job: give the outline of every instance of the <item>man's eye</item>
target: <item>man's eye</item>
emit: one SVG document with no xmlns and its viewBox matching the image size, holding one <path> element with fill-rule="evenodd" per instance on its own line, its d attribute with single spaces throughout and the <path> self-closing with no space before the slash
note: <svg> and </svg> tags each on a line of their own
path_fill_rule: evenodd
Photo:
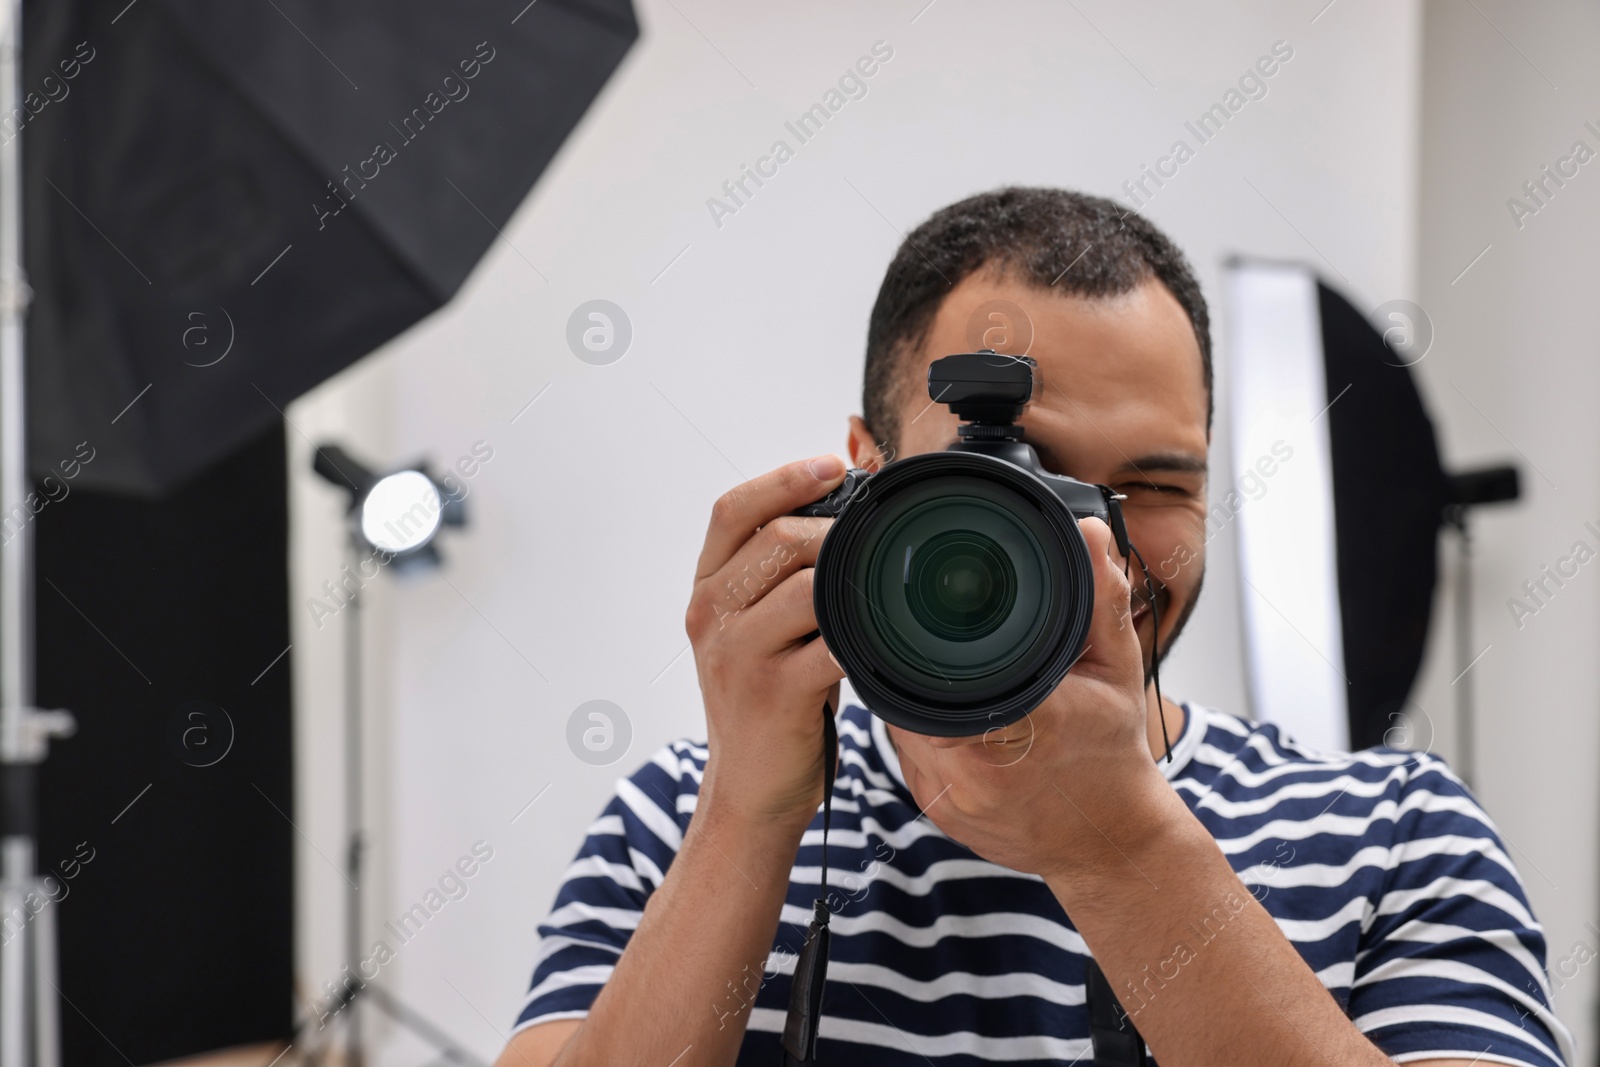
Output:
<svg viewBox="0 0 1600 1067">
<path fill-rule="evenodd" d="M 1117 491 L 1121 493 L 1130 494 L 1137 492 L 1149 493 L 1153 492 L 1174 495 L 1184 495 L 1188 492 L 1184 487 L 1166 484 L 1146 482 L 1133 482 L 1118 486 Z"/>
</svg>

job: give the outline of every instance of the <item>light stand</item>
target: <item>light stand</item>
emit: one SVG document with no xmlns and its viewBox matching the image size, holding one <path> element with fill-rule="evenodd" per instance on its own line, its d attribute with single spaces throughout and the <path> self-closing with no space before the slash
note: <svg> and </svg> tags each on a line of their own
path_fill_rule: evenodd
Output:
<svg viewBox="0 0 1600 1067">
<path fill-rule="evenodd" d="M 356 589 L 345 588 L 345 694 L 344 698 L 346 855 L 345 940 L 349 979 L 338 992 L 336 1012 L 344 1024 L 344 1067 L 365 1067 L 366 1053 L 359 1009 L 367 1001 L 438 1050 L 442 1057 L 464 1067 L 487 1067 L 444 1031 L 376 985 L 353 974 L 362 955 L 363 899 L 360 889 L 365 849 L 361 631 L 362 567 L 374 549 L 387 556 L 385 564 L 405 568 L 438 563 L 438 553 L 431 542 L 444 525 L 463 525 L 465 518 L 461 500 L 446 496 L 421 466 L 379 477 L 335 444 L 317 448 L 313 470 L 351 493 L 351 527 L 347 541 L 347 573 L 359 576 Z M 305 1056 L 308 1063 L 319 1064 L 327 1048 L 319 1048 Z"/>
<path fill-rule="evenodd" d="M 1473 662 L 1471 583 L 1472 545 L 1468 519 L 1472 506 L 1513 501 L 1520 497 L 1518 470 L 1510 465 L 1463 472 L 1450 476 L 1447 481 L 1447 502 L 1443 514 L 1444 524 L 1457 534 L 1455 590 L 1455 656 L 1457 673 L 1452 685 L 1456 687 L 1457 722 L 1456 727 L 1458 741 L 1455 770 L 1470 787 L 1476 778 L 1476 729 L 1473 681 L 1466 677 Z"/>
<path fill-rule="evenodd" d="M 76 726 L 66 711 L 43 711 L 33 706 L 34 635 L 31 513 L 0 549 L 0 922 L 7 924 L 0 948 L 0 1067 L 58 1067 L 60 1059 L 54 911 L 38 869 L 37 771 L 52 737 L 70 735 Z M 21 507 L 31 491 L 27 452 L 25 373 L 25 318 L 30 297 L 22 262 L 20 129 L 0 146 L 0 503 L 0 508 Z M 4 0 L 0 16 L 0 115 L 13 116 L 21 104 L 21 0 Z"/>
</svg>

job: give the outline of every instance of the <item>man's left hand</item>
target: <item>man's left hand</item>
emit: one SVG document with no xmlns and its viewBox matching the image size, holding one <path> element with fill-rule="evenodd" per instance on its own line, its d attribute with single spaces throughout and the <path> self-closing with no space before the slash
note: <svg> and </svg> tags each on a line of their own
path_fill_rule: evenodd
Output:
<svg viewBox="0 0 1600 1067">
<path fill-rule="evenodd" d="M 920 807 L 942 832 L 989 861 L 1023 872 L 1067 876 L 1088 865 L 1103 870 L 1108 854 L 1115 859 L 1118 841 L 1151 830 L 1171 815 L 1175 796 L 1154 761 L 1147 738 L 1148 697 L 1141 648 L 1130 607 L 1131 586 L 1108 526 L 1097 518 L 1080 520 L 1094 570 L 1094 608 L 1085 648 L 1063 680 L 1040 706 L 1023 719 L 978 737 L 942 738 L 891 728 L 899 747 L 917 746 L 915 758 L 900 761 L 909 786 Z"/>
</svg>

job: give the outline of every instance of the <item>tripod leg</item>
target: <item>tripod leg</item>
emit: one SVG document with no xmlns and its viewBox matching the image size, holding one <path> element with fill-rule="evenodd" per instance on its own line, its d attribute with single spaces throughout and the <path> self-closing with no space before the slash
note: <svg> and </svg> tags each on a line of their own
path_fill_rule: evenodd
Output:
<svg viewBox="0 0 1600 1067">
<path fill-rule="evenodd" d="M 355 997 L 362 987 L 347 986 L 340 991 L 337 1006 L 327 1015 L 318 1016 L 319 1009 L 313 996 L 310 1012 L 296 1031 L 295 1040 L 302 1048 L 301 1067 L 320 1067 L 333 1048 L 337 1039 L 335 1029 L 341 1026 L 348 1027 L 353 1011 Z M 317 1036 L 323 1029 L 328 1032 L 322 1036 Z M 326 1022 L 330 1015 L 333 1021 Z"/>
<path fill-rule="evenodd" d="M 445 1057 L 464 1067 L 490 1067 L 485 1062 L 460 1047 L 450 1036 L 412 1009 L 401 1003 L 383 989 L 369 984 L 364 991 L 368 999 L 392 1018 L 434 1046 Z"/>
</svg>

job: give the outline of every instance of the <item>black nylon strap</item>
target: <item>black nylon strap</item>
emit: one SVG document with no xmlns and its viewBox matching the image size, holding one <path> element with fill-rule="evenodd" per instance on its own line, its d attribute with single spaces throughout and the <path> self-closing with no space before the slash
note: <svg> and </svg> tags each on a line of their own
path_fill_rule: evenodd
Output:
<svg viewBox="0 0 1600 1067">
<path fill-rule="evenodd" d="M 821 867 L 819 879 L 819 896 L 824 902 L 827 897 L 827 884 L 828 862 L 827 856 L 828 836 L 831 820 L 831 800 L 836 781 L 838 753 L 838 737 L 835 710 L 831 703 L 824 701 L 825 790 L 822 804 L 823 818 L 823 831 L 821 845 Z"/>
<path fill-rule="evenodd" d="M 1094 1067 L 1145 1067 L 1149 1064 L 1143 1040 L 1123 1010 L 1112 988 L 1095 961 L 1091 959 L 1086 962 L 1085 979 L 1086 1006 L 1088 1010 Z"/>
<path fill-rule="evenodd" d="M 825 789 L 822 805 L 823 823 L 819 896 L 813 903 L 813 919 L 809 925 L 805 943 L 795 967 L 787 1016 L 781 1044 L 784 1050 L 783 1067 L 807 1067 L 815 1063 L 815 1054 L 827 968 L 830 937 L 828 926 L 830 912 L 827 903 L 827 839 L 831 821 L 831 801 L 837 773 L 838 738 L 834 707 L 831 702 L 824 702 L 824 741 Z"/>
</svg>

